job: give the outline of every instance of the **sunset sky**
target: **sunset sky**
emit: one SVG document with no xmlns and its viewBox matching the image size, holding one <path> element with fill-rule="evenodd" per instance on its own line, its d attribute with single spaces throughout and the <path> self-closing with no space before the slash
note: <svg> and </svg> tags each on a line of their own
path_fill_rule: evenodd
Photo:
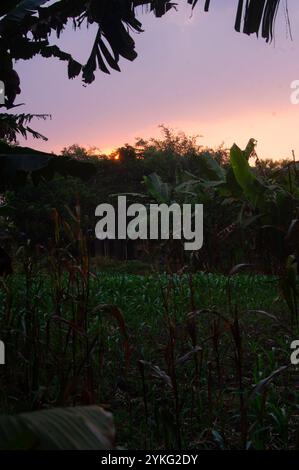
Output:
<svg viewBox="0 0 299 470">
<path fill-rule="evenodd" d="M 199 134 L 203 136 L 199 141 L 203 145 L 216 146 L 222 143 L 229 147 L 235 141 L 243 147 L 251 136 L 258 140 L 257 152 L 261 157 L 284 158 L 290 157 L 293 148 L 299 160 L 299 107 L 290 103 L 290 85 L 293 80 L 299 80 L 299 2 L 288 2 L 292 24 L 293 41 L 288 37 L 284 13 L 284 0 L 278 18 L 275 42 L 268 46 L 263 40 L 235 33 L 233 29 L 237 0 L 213 1 L 210 13 L 203 13 L 202 2 L 198 3 L 191 18 L 191 10 L 184 0 L 178 0 L 179 12 L 172 11 L 160 20 L 149 14 L 139 14 L 145 30 L 144 34 L 134 35 L 138 57 L 133 63 L 121 60 L 121 73 L 112 71 L 110 76 L 98 71 L 94 84 L 84 87 L 79 78 L 72 81 L 67 79 L 66 63 L 50 59 L 35 58 L 31 61 L 17 63 L 16 68 L 22 79 L 22 94 L 16 102 L 26 102 L 17 112 L 46 113 L 52 114 L 52 121 L 34 122 L 32 127 L 46 135 L 50 139 L 46 143 L 30 140 L 26 143 L 42 150 L 59 152 L 63 147 L 76 143 L 85 146 L 95 146 L 106 152 L 127 142 L 133 144 L 136 137 L 156 136 L 159 132 L 158 125 L 163 124 L 182 130 L 189 134 Z M 70 26 L 65 32 L 59 42 L 53 36 L 53 44 L 57 43 L 81 62 L 86 62 L 94 40 L 95 30 L 91 28 L 74 33 Z"/>
</svg>

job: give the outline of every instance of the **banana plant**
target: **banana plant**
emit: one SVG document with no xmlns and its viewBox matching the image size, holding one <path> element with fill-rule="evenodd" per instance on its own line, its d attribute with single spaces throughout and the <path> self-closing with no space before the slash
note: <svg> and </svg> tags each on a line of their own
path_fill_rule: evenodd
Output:
<svg viewBox="0 0 299 470">
<path fill-rule="evenodd" d="M 85 406 L 87 407 L 60 408 L 38 411 L 11 416 L 12 415 L 0 415 L 0 450 L 110 450 L 114 448 L 114 440 L 115 432 L 112 415 L 101 408 L 97 406 Z"/>
<path fill-rule="evenodd" d="M 172 193 L 173 191 L 171 187 L 168 183 L 163 182 L 159 175 L 155 173 L 144 177 L 144 182 L 148 192 L 151 197 L 155 200 L 160 203 L 164 203 L 169 204 L 171 201 Z"/>
<path fill-rule="evenodd" d="M 230 161 L 233 172 L 236 180 L 243 192 L 245 196 L 251 204 L 255 207 L 259 205 L 264 195 L 266 189 L 262 182 L 256 176 L 251 169 L 248 161 L 254 149 L 254 139 L 250 139 L 250 140 L 244 152 L 235 144 L 232 147 L 230 151 Z"/>
<path fill-rule="evenodd" d="M 95 78 L 95 71 L 98 69 L 105 73 L 110 73 L 110 69 L 119 70 L 119 61 L 120 57 L 133 61 L 137 56 L 134 40 L 129 31 L 143 32 L 142 25 L 137 18 L 136 8 L 143 7 L 153 12 L 156 17 L 161 17 L 176 7 L 176 3 L 171 0 L 116 0 L 109 2 L 105 0 L 76 1 L 70 0 L 59 0 L 53 3 L 48 0 L 2 0 L 0 7 L 0 50 L 8 52 L 12 59 L 30 59 L 37 54 L 47 57 L 52 56 L 68 62 L 69 78 L 73 78 L 81 74 L 85 83 L 91 83 Z M 272 41 L 274 30 L 274 25 L 278 9 L 281 4 L 281 0 L 264 0 L 260 2 L 249 0 L 245 4 L 244 0 L 239 0 L 236 12 L 235 29 L 248 34 L 259 34 L 262 28 L 261 35 L 268 41 Z M 58 38 L 70 18 L 75 27 L 79 29 L 86 19 L 86 25 L 94 23 L 98 25 L 93 46 L 86 64 L 82 65 L 69 54 L 61 50 L 57 45 L 51 46 L 48 40 L 52 32 L 56 33 Z M 209 11 L 211 0 L 205 0 L 204 11 Z M 199 0 L 186 0 L 194 8 Z M 286 22 L 289 27 L 288 13 L 286 10 Z M 31 33 L 33 38 L 29 39 Z"/>
</svg>

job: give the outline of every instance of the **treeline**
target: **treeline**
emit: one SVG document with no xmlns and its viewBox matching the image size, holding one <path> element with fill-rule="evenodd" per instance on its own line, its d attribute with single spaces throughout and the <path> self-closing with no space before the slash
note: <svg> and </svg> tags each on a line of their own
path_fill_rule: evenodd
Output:
<svg viewBox="0 0 299 470">
<path fill-rule="evenodd" d="M 126 145 L 109 156 L 99 155 L 77 145 L 64 149 L 58 158 L 70 157 L 75 160 L 86 161 L 93 163 L 94 173 L 88 181 L 72 177 L 57 176 L 49 181 L 40 181 L 37 185 L 29 180 L 27 184 L 6 192 L 5 196 L 6 208 L 1 218 L 2 232 L 8 232 L 16 248 L 23 243 L 46 246 L 54 236 L 53 215 L 54 208 L 65 221 L 71 220 L 73 208 L 80 207 L 83 231 L 93 238 L 95 223 L 95 208 L 99 203 L 116 201 L 115 197 L 120 194 L 127 194 L 131 201 L 148 203 L 154 200 L 159 202 L 198 203 L 204 204 L 204 248 L 186 259 L 186 254 L 179 243 L 173 246 L 161 244 L 161 252 L 177 259 L 176 268 L 192 263 L 195 269 L 226 272 L 237 263 L 247 263 L 264 272 L 276 272 L 281 269 L 288 255 L 298 256 L 296 236 L 299 193 L 298 184 L 298 166 L 297 162 L 259 160 L 255 152 L 255 143 L 252 138 L 244 152 L 235 146 L 234 153 L 222 147 L 215 149 L 204 148 L 197 144 L 197 138 L 162 127 L 162 139 L 138 140 L 135 146 Z M 288 234 L 293 221 L 292 234 Z"/>
<path fill-rule="evenodd" d="M 9 229 L 15 240 L 25 238 L 35 243 L 44 243 L 53 235 L 53 225 L 51 215 L 53 208 L 57 209 L 60 214 L 67 219 L 70 215 L 68 209 L 72 209 L 79 204 L 83 215 L 83 222 L 86 230 L 93 230 L 95 225 L 94 211 L 97 205 L 103 202 L 113 203 L 115 196 L 122 193 L 139 194 L 147 192 L 144 182 L 144 177 L 156 172 L 168 184 L 174 185 L 179 173 L 188 172 L 199 176 L 200 170 L 198 163 L 198 157 L 208 154 L 224 165 L 228 157 L 228 151 L 222 148 L 216 150 L 203 148 L 197 144 L 197 137 L 188 137 L 183 132 L 176 133 L 163 126 L 163 134 L 161 139 L 152 139 L 148 140 L 138 139 L 135 146 L 126 145 L 116 150 L 110 156 L 104 155 L 94 155 L 92 149 L 88 149 L 75 144 L 62 150 L 61 155 L 56 158 L 70 157 L 76 160 L 91 162 L 94 166 L 94 175 L 87 181 L 83 181 L 77 178 L 58 176 L 52 179 L 36 184 L 28 179 L 28 183 L 5 193 L 7 217 L 2 217 L 2 230 L 9 223 Z"/>
</svg>

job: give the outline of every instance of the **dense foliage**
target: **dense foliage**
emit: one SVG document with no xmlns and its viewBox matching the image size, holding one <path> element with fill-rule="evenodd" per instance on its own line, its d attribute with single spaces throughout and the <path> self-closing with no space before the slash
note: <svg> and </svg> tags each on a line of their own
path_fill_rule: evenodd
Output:
<svg viewBox="0 0 299 470">
<path fill-rule="evenodd" d="M 298 394 L 296 374 L 290 364 L 290 343 L 298 332 L 282 298 L 278 298 L 277 279 L 266 276 L 237 275 L 230 277 L 201 274 L 192 276 L 104 274 L 98 269 L 87 280 L 84 266 L 73 262 L 62 253 L 52 250 L 46 263 L 39 267 L 34 258 L 23 255 L 24 273 L 2 283 L 1 294 L 1 334 L 9 352 L 9 366 L 0 369 L 3 387 L 0 402 L 0 409 L 6 413 L 21 412 L 52 407 L 99 404 L 114 413 L 118 446 L 133 449 L 298 449 L 297 430 L 297 412 Z M 22 442 L 24 449 L 34 447 L 31 440 Z M 45 421 L 43 432 L 48 429 Z M 62 272 L 62 260 L 66 269 Z"/>
<path fill-rule="evenodd" d="M 228 272 L 233 265 L 240 263 L 250 263 L 255 271 L 274 273 L 280 272 L 288 255 L 298 256 L 298 164 L 292 161 L 277 163 L 260 161 L 255 155 L 255 143 L 252 139 L 243 153 L 236 145 L 230 152 L 222 148 L 214 150 L 203 148 L 197 144 L 197 138 L 174 132 L 162 126 L 162 139 L 138 140 L 135 147 L 126 145 L 110 157 L 95 157 L 76 145 L 64 150 L 58 161 L 70 158 L 75 162 L 92 165 L 91 179 L 86 182 L 73 178 L 68 178 L 66 186 L 60 176 L 50 181 L 40 181 L 37 186 L 34 178 L 31 183 L 6 194 L 6 212 L 13 228 L 12 235 L 17 239 L 24 237 L 34 243 L 44 244 L 51 237 L 52 217 L 52 207 L 56 208 L 62 216 L 69 220 L 69 207 L 72 211 L 78 203 L 82 209 L 84 230 L 93 232 L 96 222 L 95 209 L 98 204 L 105 202 L 115 203 L 117 194 L 126 194 L 130 202 L 138 201 L 148 204 L 152 201 L 169 203 L 204 203 L 205 222 L 204 227 L 204 248 L 193 255 L 192 264 L 195 270 L 203 270 Z M 190 261 L 179 244 L 175 249 L 182 266 Z M 255 157 L 255 164 L 250 168 L 249 161 L 253 163 Z M 165 245 L 161 244 L 162 252 Z"/>
<path fill-rule="evenodd" d="M 88 183 L 71 177 L 66 180 L 57 175 L 50 181 L 28 179 L 26 185 L 5 192 L 6 206 L 2 207 L 2 224 L 13 261 L 14 272 L 1 279 L 0 290 L 1 303 L 0 322 L 1 337 L 9 353 L 9 366 L 0 369 L 3 387 L 0 399 L 0 406 L 5 413 L 21 412 L 20 417 L 10 419 L 8 425 L 32 423 L 30 439 L 12 439 L 14 446 L 25 448 L 47 448 L 53 446 L 48 440 L 46 420 L 52 416 L 22 413 L 48 408 L 99 404 L 114 414 L 117 432 L 116 443 L 127 448 L 266 449 L 297 449 L 297 407 L 298 395 L 293 367 L 290 363 L 290 344 L 298 333 L 298 292 L 296 256 L 298 252 L 298 170 L 296 162 L 260 162 L 255 153 L 255 142 L 252 138 L 243 152 L 235 144 L 231 150 L 201 148 L 195 138 L 163 128 L 163 139 L 139 140 L 134 147 L 126 145 L 110 156 L 93 156 L 77 145 L 65 150 L 58 159 L 70 158 L 83 164 L 87 161 L 96 169 Z M 113 202 L 118 193 L 126 193 L 131 201 L 143 201 L 203 203 L 206 212 L 204 249 L 180 258 L 181 245 L 163 244 L 155 245 L 142 260 L 124 263 L 91 256 L 95 205 L 105 201 Z M 76 417 L 80 409 L 73 416 L 57 409 L 54 420 L 70 420 L 69 435 L 64 442 L 57 436 L 55 445 L 66 448 L 76 429 Z M 92 448 L 94 436 L 87 437 L 89 427 L 75 446 Z M 274 275 L 239 274 L 248 269 Z M 38 430 L 34 420 L 46 423 Z M 226 276 L 210 272 L 225 272 Z"/>
</svg>

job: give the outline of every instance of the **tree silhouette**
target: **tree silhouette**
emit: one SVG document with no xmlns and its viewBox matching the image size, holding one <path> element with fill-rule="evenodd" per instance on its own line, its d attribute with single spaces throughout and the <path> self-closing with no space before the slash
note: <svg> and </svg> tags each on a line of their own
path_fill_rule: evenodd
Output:
<svg viewBox="0 0 299 470">
<path fill-rule="evenodd" d="M 6 95 L 5 104 L 0 106 L 10 109 L 21 105 L 15 103 L 15 99 L 21 92 L 20 79 L 14 68 L 14 62 L 21 59 L 28 60 L 37 55 L 47 58 L 54 57 L 67 62 L 68 66 L 68 77 L 72 79 L 82 74 L 83 83 L 90 84 L 95 80 L 95 73 L 97 69 L 109 75 L 111 68 L 120 72 L 119 63 L 120 57 L 133 61 L 137 56 L 132 32 L 143 33 L 142 25 L 136 16 L 137 7 L 152 12 L 157 18 L 166 14 L 169 10 L 177 8 L 177 3 L 170 0 L 59 0 L 47 6 L 48 0 L 2 0 L 0 7 L 0 80 L 4 82 Z M 268 43 L 273 39 L 274 24 L 281 0 L 238 0 L 235 21 L 235 30 L 249 34 L 260 34 Z M 93 46 L 89 56 L 85 64 L 81 64 L 69 53 L 62 50 L 56 45 L 50 45 L 50 36 L 54 33 L 58 39 L 69 21 L 72 21 L 75 30 L 85 25 L 97 24 L 97 30 Z M 15 141 L 17 133 L 26 136 L 28 132 L 36 138 L 45 138 L 25 124 L 32 119 L 33 115 L 14 115 L 2 113 L 0 117 L 0 138 L 4 138 L 10 141 Z M 205 0 L 204 11 L 208 12 L 212 4 L 216 4 L 215 0 Z M 194 9 L 199 0 L 185 0 Z M 285 8 L 287 25 L 290 29 L 287 0 Z"/>
<path fill-rule="evenodd" d="M 136 16 L 137 6 L 150 11 L 157 17 L 161 17 L 170 10 L 177 7 L 176 3 L 169 0 L 59 0 L 47 7 L 48 0 L 1 0 L 0 12 L 0 80 L 4 80 L 7 90 L 7 107 L 13 107 L 15 98 L 20 91 L 20 84 L 18 78 L 13 70 L 13 61 L 21 59 L 28 60 L 38 54 L 44 57 L 55 57 L 68 63 L 68 77 L 72 79 L 82 74 L 83 81 L 88 84 L 94 81 L 96 69 L 109 74 L 111 69 L 119 71 L 119 61 L 120 57 L 133 61 L 136 57 L 135 43 L 132 37 L 132 32 L 142 33 L 142 25 Z M 275 19 L 282 0 L 239 0 L 237 7 L 235 22 L 235 30 L 250 34 L 259 34 L 268 41 L 272 41 Z M 85 64 L 81 64 L 68 53 L 62 50 L 56 45 L 50 45 L 49 38 L 52 33 L 56 33 L 58 40 L 69 19 L 76 30 L 83 25 L 97 24 L 98 28 L 90 55 Z M 204 10 L 208 11 L 215 0 L 205 0 Z M 199 0 L 186 0 L 191 6 L 193 10 Z M 286 5 L 287 21 L 288 13 Z"/>
</svg>

